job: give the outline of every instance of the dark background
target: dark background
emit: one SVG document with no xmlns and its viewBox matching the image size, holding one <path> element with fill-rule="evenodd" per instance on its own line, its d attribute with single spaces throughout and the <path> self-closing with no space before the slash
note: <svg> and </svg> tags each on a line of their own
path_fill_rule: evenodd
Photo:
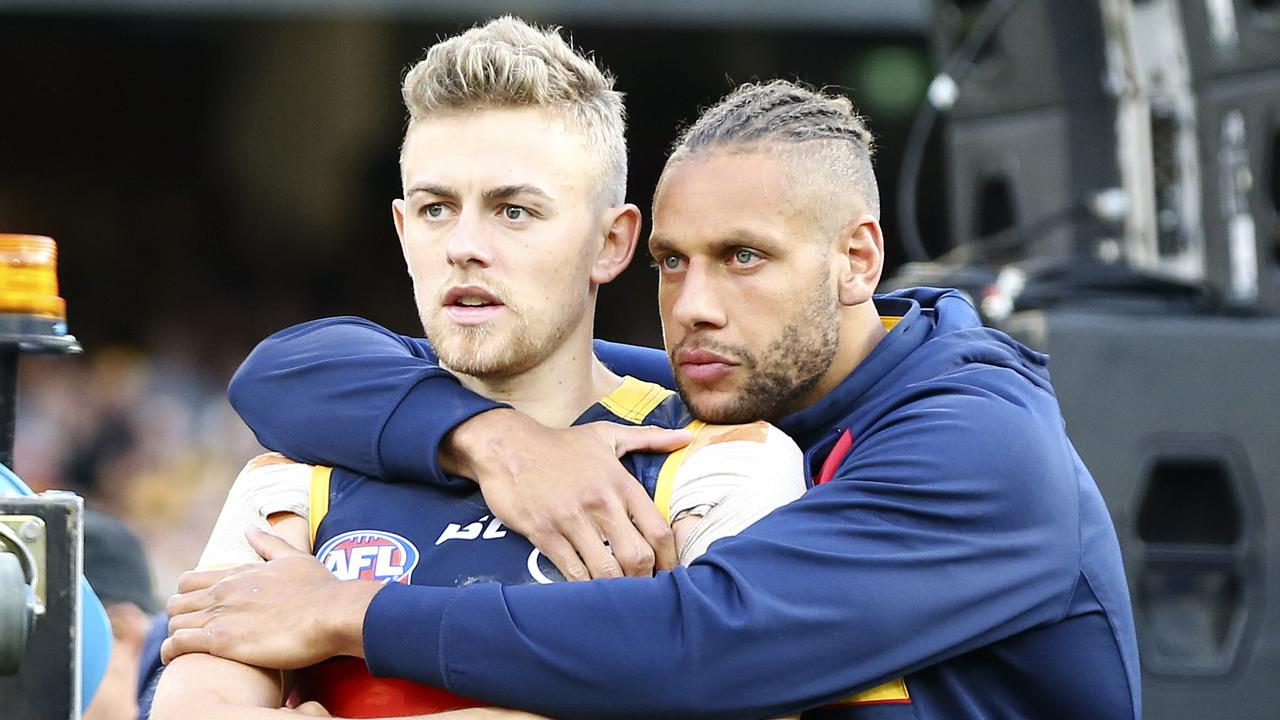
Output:
<svg viewBox="0 0 1280 720">
<path fill-rule="evenodd" d="M 455 13 L 444 19 L 387 14 L 342 15 L 318 12 L 277 15 L 116 13 L 0 14 L 0 98 L 0 230 L 51 235 L 59 242 L 61 277 L 72 329 L 91 351 L 116 342 L 147 349 L 176 333 L 201 361 L 224 369 L 256 340 L 281 326 L 321 315 L 357 313 L 409 334 L 420 332 L 388 209 L 400 190 L 396 156 L 403 127 L 399 77 L 435 39 L 469 27 L 477 18 Z M 571 38 L 616 74 L 630 114 L 630 199 L 647 211 L 653 186 L 675 132 L 740 81 L 785 77 L 848 90 L 880 141 L 878 166 L 887 219 L 896 211 L 893 189 L 909 114 L 918 104 L 929 69 L 926 37 L 915 31 L 866 25 L 769 28 L 730 18 L 703 22 L 606 22 L 591 18 L 570 25 Z M 655 278 L 643 257 L 602 295 L 599 336 L 653 344 L 660 341 L 654 296 Z M 925 201 L 926 236 L 936 236 L 941 215 L 936 205 Z M 891 266 L 899 261 L 891 222 L 886 222 Z M 542 18 L 553 23 L 571 21 L 552 12 Z"/>
</svg>

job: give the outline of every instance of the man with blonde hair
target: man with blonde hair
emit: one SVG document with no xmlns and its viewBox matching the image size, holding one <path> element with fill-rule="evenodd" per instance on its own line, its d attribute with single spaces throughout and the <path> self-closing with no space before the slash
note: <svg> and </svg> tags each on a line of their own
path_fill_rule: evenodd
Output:
<svg viewBox="0 0 1280 720">
<path fill-rule="evenodd" d="M 694 420 L 675 392 L 611 372 L 591 351 L 594 307 L 598 287 L 621 273 L 634 252 L 640 225 L 639 209 L 624 203 L 626 166 L 622 98 L 595 64 L 579 55 L 554 31 L 539 30 L 513 18 L 503 18 L 438 44 L 405 76 L 403 94 L 410 118 L 400 160 L 404 194 L 391 208 L 422 322 L 435 350 L 427 353 L 438 375 L 485 398 L 485 410 L 498 400 L 550 427 L 582 426 L 584 432 L 608 439 L 617 452 L 682 449 L 677 454 L 632 452 L 623 459 L 628 496 L 645 505 L 661 525 L 653 533 L 678 547 L 678 560 L 688 562 L 716 539 L 738 531 L 805 491 L 801 453 L 787 436 L 763 421 L 715 427 Z M 207 568 L 234 565 L 295 548 L 317 556 L 325 571 L 371 597 L 386 584 L 425 586 L 549 583 L 562 578 L 529 540 L 504 526 L 474 484 L 458 479 L 446 486 L 383 483 L 350 470 L 297 464 L 277 455 L 253 460 L 236 480 L 200 565 Z M 156 696 L 152 718 L 266 718 L 281 714 L 280 673 L 201 654 L 178 657 L 165 672 Z M 361 717 L 419 715 L 480 705 L 441 690 L 370 676 L 363 661 L 347 656 L 301 670 L 295 680 L 303 710 Z M 252 547 L 245 543 L 245 524 L 279 535 L 254 535 Z M 457 717 L 492 717 L 507 711 L 478 708 Z M 366 381 L 389 386 L 404 379 L 395 372 Z M 292 603 L 282 601 L 280 623 L 291 624 Z M 333 417 L 363 402 L 358 392 Z M 353 608 L 336 602 L 329 610 L 339 616 Z M 175 617 L 172 627 L 183 637 L 184 620 Z"/>
</svg>

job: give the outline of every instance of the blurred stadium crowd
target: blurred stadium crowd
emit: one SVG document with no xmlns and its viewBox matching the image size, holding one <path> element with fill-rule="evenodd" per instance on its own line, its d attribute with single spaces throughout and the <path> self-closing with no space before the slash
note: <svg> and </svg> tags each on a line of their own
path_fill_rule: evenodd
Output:
<svg viewBox="0 0 1280 720">
<path fill-rule="evenodd" d="M 16 472 L 37 491 L 51 488 L 72 489 L 86 498 L 86 504 L 123 519 L 142 536 L 155 571 L 159 597 L 173 593 L 178 575 L 191 567 L 222 504 L 229 483 L 246 460 L 260 450 L 251 434 L 225 401 L 225 384 L 235 366 L 234 362 L 198 358 L 191 352 L 198 344 L 186 334 L 175 331 L 145 352 L 123 348 L 98 349 L 80 358 L 24 358 L 21 369 L 15 452 Z"/>
</svg>

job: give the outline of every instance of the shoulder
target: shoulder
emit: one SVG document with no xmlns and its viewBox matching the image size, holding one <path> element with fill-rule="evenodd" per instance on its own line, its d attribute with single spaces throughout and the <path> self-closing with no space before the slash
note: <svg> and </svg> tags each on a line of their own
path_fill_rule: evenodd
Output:
<svg viewBox="0 0 1280 720">
<path fill-rule="evenodd" d="M 1072 535 L 1079 518 L 1079 484 L 1077 460 L 1066 435 L 1064 423 L 1052 392 L 1023 377 L 1019 369 L 982 363 L 968 363 L 924 379 L 899 384 L 890 398 L 882 399 L 853 432 L 853 447 L 837 468 L 832 486 L 850 482 L 859 503 L 870 503 L 887 511 L 946 516 L 948 524 L 986 531 L 998 524 L 1012 530 L 1034 526 Z M 852 500 L 837 488 L 833 499 Z"/>
<path fill-rule="evenodd" d="M 639 380 L 631 376 L 625 376 L 618 387 L 599 401 L 581 418 L 580 422 L 605 420 L 635 425 L 654 425 L 667 428 L 683 428 L 693 419 L 686 407 L 675 392 L 657 384 Z"/>
<path fill-rule="evenodd" d="M 853 456 L 874 451 L 890 453 L 918 464 L 943 465 L 958 469 L 1015 472 L 1058 467 L 1069 468 L 1071 456 L 1060 411 L 1053 395 L 1019 378 L 1009 368 L 969 368 L 905 386 L 855 440 Z"/>
<path fill-rule="evenodd" d="M 733 493 L 764 494 L 773 507 L 802 495 L 807 486 L 803 465 L 803 454 L 795 442 L 784 432 L 764 421 L 738 425 L 709 425 L 695 420 L 690 426 L 696 437 L 688 446 L 668 456 L 663 465 L 655 498 L 662 510 L 669 504 L 673 511 L 698 504 L 694 499 L 710 493 L 720 499 Z"/>
</svg>

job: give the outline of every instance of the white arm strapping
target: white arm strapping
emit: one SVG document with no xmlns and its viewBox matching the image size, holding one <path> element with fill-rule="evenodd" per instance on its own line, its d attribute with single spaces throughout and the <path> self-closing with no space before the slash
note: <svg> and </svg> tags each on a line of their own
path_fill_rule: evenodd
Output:
<svg viewBox="0 0 1280 720">
<path fill-rule="evenodd" d="M 777 508 L 800 497 L 806 490 L 803 454 L 793 440 L 779 429 L 770 425 L 762 441 L 736 439 L 708 444 L 690 453 L 676 471 L 670 502 L 670 515 L 673 520 L 684 514 L 703 515 L 678 551 L 678 561 L 686 565 L 704 552 L 713 541 L 739 533 Z"/>
<path fill-rule="evenodd" d="M 293 462 L 274 453 L 259 456 L 250 461 L 240 473 L 233 484 L 198 564 L 199 569 L 219 568 L 263 561 L 245 538 L 245 528 L 252 526 L 270 533 L 272 529 L 267 517 L 276 512 L 289 512 L 305 518 L 309 518 L 311 477 L 313 466 Z"/>
</svg>

